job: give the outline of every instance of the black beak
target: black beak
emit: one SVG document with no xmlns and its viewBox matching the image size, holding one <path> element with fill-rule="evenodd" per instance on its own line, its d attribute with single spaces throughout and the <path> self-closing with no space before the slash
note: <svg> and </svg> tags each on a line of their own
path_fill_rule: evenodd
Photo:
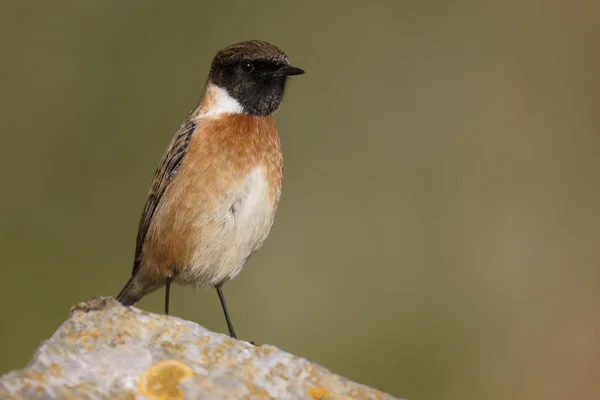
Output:
<svg viewBox="0 0 600 400">
<path fill-rule="evenodd" d="M 291 66 L 287 65 L 280 68 L 275 72 L 274 76 L 291 76 L 304 74 L 305 72 L 304 70 Z"/>
</svg>

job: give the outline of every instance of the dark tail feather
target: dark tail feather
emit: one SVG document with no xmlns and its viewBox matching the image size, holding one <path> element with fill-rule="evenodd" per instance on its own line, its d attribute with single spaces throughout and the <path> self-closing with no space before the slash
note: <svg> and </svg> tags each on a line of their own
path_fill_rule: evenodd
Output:
<svg viewBox="0 0 600 400">
<path fill-rule="evenodd" d="M 130 306 L 134 304 L 140 300 L 141 296 L 134 291 L 134 283 L 133 285 L 134 276 L 132 276 L 120 292 L 116 298 L 117 300 L 125 306 Z"/>
</svg>

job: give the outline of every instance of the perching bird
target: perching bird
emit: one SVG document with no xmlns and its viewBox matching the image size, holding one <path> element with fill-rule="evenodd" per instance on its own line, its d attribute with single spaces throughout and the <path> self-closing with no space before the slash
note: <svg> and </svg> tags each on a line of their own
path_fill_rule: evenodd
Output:
<svg viewBox="0 0 600 400">
<path fill-rule="evenodd" d="M 195 286 L 214 286 L 218 293 L 230 335 L 236 337 L 222 291 L 223 283 L 235 277 L 264 242 L 272 226 L 281 190 L 282 178 L 282 153 L 273 115 L 282 100 L 288 76 L 303 74 L 303 70 L 290 65 L 287 56 L 278 48 L 263 41 L 247 41 L 232 45 L 218 52 L 214 58 L 201 100 L 189 115 L 172 140 L 154 176 L 139 224 L 132 276 L 116 298 L 123 304 L 132 305 L 148 294 L 166 285 L 165 302 L 165 313 L 169 313 L 169 292 L 171 282 Z"/>
</svg>

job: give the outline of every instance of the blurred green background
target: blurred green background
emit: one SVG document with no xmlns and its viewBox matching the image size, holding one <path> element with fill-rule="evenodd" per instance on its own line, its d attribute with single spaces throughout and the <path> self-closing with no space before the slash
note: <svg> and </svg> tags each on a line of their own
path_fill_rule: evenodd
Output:
<svg viewBox="0 0 600 400">
<path fill-rule="evenodd" d="M 429 1 L 175 2 L 139 0 L 61 1 L 50 2 L 0 2 L 0 165 L 3 179 L 0 200 L 0 261 L 2 268 L 0 351 L 0 373 L 25 366 L 40 341 L 50 335 L 66 317 L 70 306 L 98 295 L 116 295 L 130 274 L 138 220 L 152 175 L 169 141 L 201 93 L 211 59 L 218 49 L 241 40 L 260 39 L 279 45 L 308 74 L 292 79 L 277 120 L 284 150 L 285 172 L 283 193 L 275 225 L 265 245 L 239 277 L 224 287 L 239 336 L 302 355 L 354 380 L 409 399 L 588 399 L 600 397 L 600 23 L 600 2 Z M 175 288 L 172 297 L 172 313 L 223 333 L 226 328 L 214 289 Z M 141 301 L 140 308 L 162 312 L 163 290 Z"/>
</svg>

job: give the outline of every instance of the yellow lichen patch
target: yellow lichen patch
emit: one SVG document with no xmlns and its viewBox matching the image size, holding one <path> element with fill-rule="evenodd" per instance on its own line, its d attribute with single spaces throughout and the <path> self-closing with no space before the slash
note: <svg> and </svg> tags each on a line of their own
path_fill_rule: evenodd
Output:
<svg viewBox="0 0 600 400">
<path fill-rule="evenodd" d="M 75 391 L 70 388 L 69 389 L 63 388 L 59 388 L 57 391 L 59 395 L 59 398 L 65 400 L 78 400 L 82 398 L 82 394 Z"/>
<path fill-rule="evenodd" d="M 172 331 L 168 328 L 163 328 L 159 331 L 155 333 L 157 334 L 150 340 L 154 341 L 158 340 L 163 336 L 168 336 L 175 337 L 175 332 L 177 331 L 170 332 Z"/>
<path fill-rule="evenodd" d="M 263 345 L 259 346 L 255 346 L 254 348 L 256 351 L 257 355 L 262 356 L 267 356 L 273 352 L 277 350 L 277 348 L 273 346 L 267 345 Z"/>
<path fill-rule="evenodd" d="M 63 375 L 63 367 L 60 365 L 55 363 L 51 363 L 48 367 L 50 374 L 55 377 L 59 377 Z"/>
<path fill-rule="evenodd" d="M 79 331 L 75 331 L 68 334 L 67 337 L 71 339 L 77 339 L 77 338 L 84 342 L 94 339 L 101 335 L 99 331 L 89 331 L 84 328 Z"/>
<path fill-rule="evenodd" d="M 87 344 L 83 346 L 84 349 L 89 351 L 94 350 L 96 349 L 96 345 L 88 344 Z"/>
<path fill-rule="evenodd" d="M 213 348 L 208 347 L 204 347 L 202 351 L 202 355 L 206 358 L 206 362 L 211 364 L 214 363 L 218 362 L 223 358 L 225 354 L 221 347 L 219 346 Z"/>
<path fill-rule="evenodd" d="M 311 399 L 316 400 L 325 400 L 329 398 L 330 398 L 330 394 L 328 390 L 324 388 L 316 387 L 314 388 L 310 388 L 308 391 L 311 398 Z"/>
<path fill-rule="evenodd" d="M 354 398 L 359 399 L 372 399 L 374 394 L 376 400 L 379 399 L 384 399 L 385 397 L 383 393 L 375 390 L 360 386 L 351 390 L 349 394 Z"/>
<path fill-rule="evenodd" d="M 100 337 L 100 332 L 98 331 L 93 331 L 91 332 L 86 332 L 86 335 L 81 337 L 82 340 L 90 340 L 98 337 L 99 335 Z"/>
<path fill-rule="evenodd" d="M 183 398 L 184 393 L 177 387 L 179 383 L 187 377 L 193 375 L 193 370 L 185 364 L 176 360 L 164 360 L 156 363 L 149 367 L 141 376 L 141 380 L 138 386 L 139 391 L 144 395 L 153 400 L 168 399 L 179 399 Z"/>
<path fill-rule="evenodd" d="M 73 390 L 79 392 L 83 392 L 87 393 L 91 391 L 95 390 L 95 384 L 91 383 L 80 383 L 69 387 Z"/>
<path fill-rule="evenodd" d="M 276 378 L 282 379 L 286 381 L 290 380 L 289 379 L 288 375 L 288 369 L 287 365 L 281 362 L 278 362 L 270 368 L 267 375 L 268 379 L 272 381 Z"/>
<path fill-rule="evenodd" d="M 310 364 L 305 368 L 307 375 L 308 373 L 308 378 L 312 383 L 317 384 L 317 383 L 320 379 L 321 370 L 316 367 L 315 366 L 315 365 Z"/>
<path fill-rule="evenodd" d="M 289 381 L 289 377 L 286 375 L 282 373 L 281 373 L 277 375 L 279 376 L 278 377 L 283 380 L 285 381 Z"/>
<path fill-rule="evenodd" d="M 243 367 L 242 374 L 244 381 L 251 382 L 255 380 L 255 376 L 259 371 L 259 370 L 255 365 L 246 363 L 247 364 Z"/>
<path fill-rule="evenodd" d="M 196 343 L 197 346 L 201 346 L 207 343 L 211 340 L 211 337 L 207 335 L 208 336 L 203 336 L 198 338 L 195 343 Z"/>
<path fill-rule="evenodd" d="M 249 391 L 252 396 L 257 396 L 263 398 L 269 398 L 270 396 L 269 392 L 264 389 L 259 387 L 252 382 L 247 380 L 244 380 L 244 385 L 248 391 Z"/>
<path fill-rule="evenodd" d="M 41 372 L 37 370 L 32 370 L 28 371 L 25 371 L 25 376 L 30 379 L 35 380 L 39 382 L 46 382 L 46 376 Z"/>
<path fill-rule="evenodd" d="M 171 342 L 167 341 L 164 341 L 160 343 L 162 348 L 165 349 L 170 349 L 179 351 L 183 351 L 184 349 L 184 347 L 183 346 L 179 344 L 175 344 Z"/>
<path fill-rule="evenodd" d="M 115 334 L 111 335 L 111 338 L 114 343 L 119 344 L 124 344 L 129 336 L 131 336 L 129 334 L 121 333 L 117 334 Z"/>
</svg>

